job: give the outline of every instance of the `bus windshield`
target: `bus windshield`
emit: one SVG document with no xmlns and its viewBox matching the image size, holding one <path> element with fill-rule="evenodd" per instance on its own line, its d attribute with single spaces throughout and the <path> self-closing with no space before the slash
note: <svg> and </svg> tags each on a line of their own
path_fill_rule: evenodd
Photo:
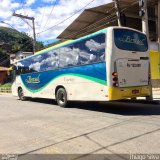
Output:
<svg viewBox="0 0 160 160">
<path fill-rule="evenodd" d="M 148 45 L 147 38 L 145 34 L 134 31 L 127 29 L 115 29 L 114 32 L 115 45 L 120 49 L 125 50 L 131 51 L 135 51 L 144 52 L 148 50 Z"/>
</svg>

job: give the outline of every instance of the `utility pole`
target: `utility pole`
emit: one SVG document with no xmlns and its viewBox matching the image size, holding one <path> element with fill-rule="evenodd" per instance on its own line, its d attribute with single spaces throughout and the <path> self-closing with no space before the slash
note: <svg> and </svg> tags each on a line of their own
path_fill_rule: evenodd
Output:
<svg viewBox="0 0 160 160">
<path fill-rule="evenodd" d="M 157 8 L 158 12 L 157 14 L 159 15 L 157 15 L 158 19 L 157 21 L 158 25 L 157 27 L 158 41 L 158 52 L 160 52 L 160 19 L 159 21 L 160 17 L 160 0 L 158 0 L 158 10 Z M 159 79 L 160 77 L 160 53 L 159 55 Z"/>
<path fill-rule="evenodd" d="M 139 14 L 142 18 L 142 32 L 146 34 L 148 41 L 149 43 L 149 35 L 148 20 L 148 13 L 147 4 L 147 0 L 139 0 L 139 5 L 140 9 Z M 150 96 L 145 99 L 147 100 L 153 100 L 153 96 L 152 85 L 152 81 L 150 76 L 150 85 L 151 89 L 150 88 L 151 95 Z M 150 70 L 150 74 L 151 76 L 151 68 Z"/>
<path fill-rule="evenodd" d="M 35 18 L 34 17 L 30 17 L 19 14 L 13 13 L 13 16 L 19 17 L 23 19 L 27 19 L 32 21 L 33 29 L 32 27 L 33 31 L 33 52 L 35 55 L 36 49 L 36 40 L 35 27 L 35 23 L 34 22 Z"/>
<path fill-rule="evenodd" d="M 119 1 L 117 0 L 113 0 L 115 4 L 116 13 L 118 21 L 118 26 L 122 26 L 121 22 L 120 13 Z"/>
<path fill-rule="evenodd" d="M 34 36 L 33 41 L 33 45 L 34 55 L 36 51 L 36 38 L 35 27 L 35 23 L 34 22 L 35 18 L 32 19 L 33 29 L 33 38 Z"/>
<path fill-rule="evenodd" d="M 142 3 L 143 7 L 142 5 L 143 9 L 142 9 L 144 13 L 143 12 L 142 19 L 142 31 L 146 34 L 148 39 L 149 39 L 149 35 L 148 22 L 148 13 L 147 4 L 147 0 L 144 0 L 142 1 L 143 5 Z"/>
<path fill-rule="evenodd" d="M 158 42 L 160 45 L 160 19 L 159 21 L 160 15 L 160 0 L 158 0 Z"/>
<path fill-rule="evenodd" d="M 155 6 L 155 16 L 157 17 L 156 20 L 156 31 L 158 46 L 158 52 L 160 52 L 160 19 L 159 21 L 160 17 L 160 0 L 158 0 L 158 5 Z M 160 53 L 159 55 L 159 61 L 158 65 L 159 69 L 159 75 L 158 79 L 160 79 Z"/>
</svg>

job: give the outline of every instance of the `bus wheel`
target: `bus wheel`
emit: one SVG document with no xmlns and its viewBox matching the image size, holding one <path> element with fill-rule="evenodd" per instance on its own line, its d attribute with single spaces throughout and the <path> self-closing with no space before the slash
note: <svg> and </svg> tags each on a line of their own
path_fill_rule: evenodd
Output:
<svg viewBox="0 0 160 160">
<path fill-rule="evenodd" d="M 21 87 L 18 91 L 18 93 L 19 99 L 23 101 L 27 99 L 24 97 L 23 89 Z"/>
<path fill-rule="evenodd" d="M 138 99 L 136 97 L 132 97 L 134 98 L 132 98 L 130 99 L 134 101 Z"/>
<path fill-rule="evenodd" d="M 57 92 L 56 93 L 56 98 L 57 104 L 61 107 L 66 107 L 67 105 L 67 94 L 64 88 L 59 88 Z"/>
</svg>

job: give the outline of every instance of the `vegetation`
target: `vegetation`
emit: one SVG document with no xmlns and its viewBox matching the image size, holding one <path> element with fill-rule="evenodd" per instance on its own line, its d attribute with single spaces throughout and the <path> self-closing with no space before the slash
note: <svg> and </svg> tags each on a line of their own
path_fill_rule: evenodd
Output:
<svg viewBox="0 0 160 160">
<path fill-rule="evenodd" d="M 3 85 L 0 84 L 0 92 L 9 93 L 11 92 L 11 88 L 12 84 L 11 83 L 7 83 Z"/>
<path fill-rule="evenodd" d="M 7 54 L 14 54 L 20 51 L 28 52 L 32 52 L 33 50 L 33 39 L 27 35 L 27 34 L 23 32 L 19 32 L 16 30 L 9 28 L 4 27 L 0 27 L 0 59 L 6 55 Z M 36 42 L 36 50 L 38 51 L 44 48 L 44 46 L 42 42 Z"/>
<path fill-rule="evenodd" d="M 11 88 L 12 84 L 10 83 L 5 83 L 7 84 L 2 84 L 4 85 L 0 84 L 0 88 Z"/>
</svg>

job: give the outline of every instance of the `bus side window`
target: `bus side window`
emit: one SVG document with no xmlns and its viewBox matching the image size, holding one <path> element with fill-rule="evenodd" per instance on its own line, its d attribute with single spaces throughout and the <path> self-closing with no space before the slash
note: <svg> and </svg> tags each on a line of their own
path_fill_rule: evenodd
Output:
<svg viewBox="0 0 160 160">
<path fill-rule="evenodd" d="M 105 60 L 105 34 L 101 34 L 96 36 L 80 41 L 79 44 L 79 49 L 80 63 L 83 64 L 89 64 L 99 62 L 101 62 Z"/>
<path fill-rule="evenodd" d="M 77 61 L 78 57 L 77 58 L 78 54 L 78 51 L 76 55 L 76 50 L 73 45 L 70 45 L 63 48 L 64 49 L 62 53 L 62 50 L 59 54 L 59 59 L 60 67 L 64 67 L 75 66 L 77 65 Z"/>
<path fill-rule="evenodd" d="M 59 49 L 59 55 L 58 53 L 59 57 L 59 67 L 65 67 L 66 62 L 65 64 L 66 59 L 65 58 L 65 47 L 63 47 Z M 64 56 L 63 57 L 63 55 L 64 55 Z"/>
<path fill-rule="evenodd" d="M 92 37 L 85 43 L 86 47 L 88 47 L 89 51 L 89 53 L 94 55 L 96 57 L 94 61 L 95 62 L 101 62 L 105 60 L 105 34 L 102 34 Z"/>
</svg>

